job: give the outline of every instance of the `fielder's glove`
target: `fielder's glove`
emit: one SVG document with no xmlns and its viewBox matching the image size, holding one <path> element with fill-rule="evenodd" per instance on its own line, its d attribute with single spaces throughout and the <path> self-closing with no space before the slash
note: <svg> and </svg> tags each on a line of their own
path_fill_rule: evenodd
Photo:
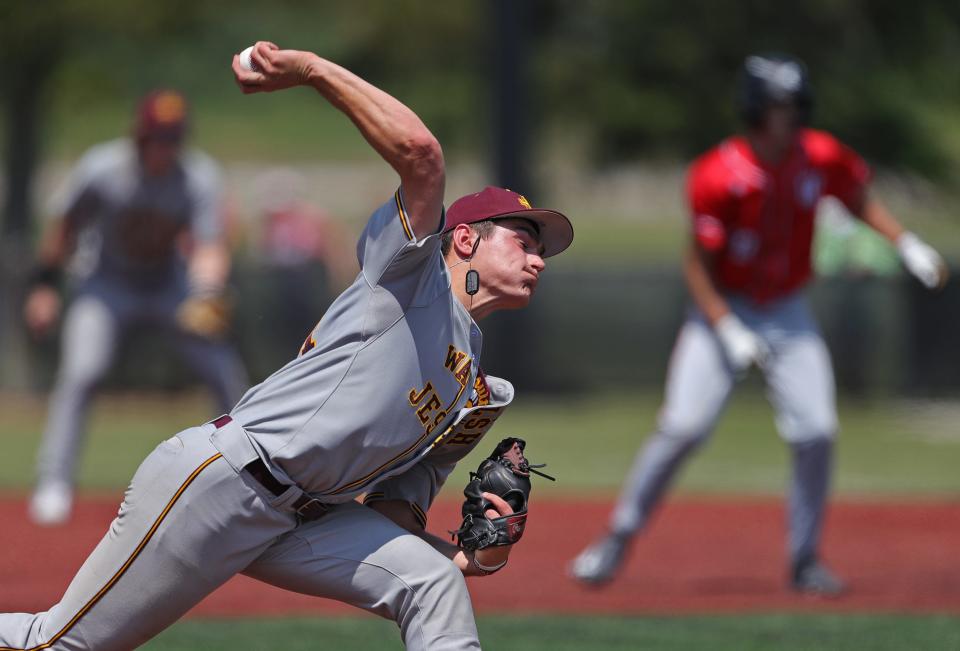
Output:
<svg viewBox="0 0 960 651">
<path fill-rule="evenodd" d="M 527 516 L 527 506 L 531 486 L 529 476 L 531 472 L 555 481 L 552 477 L 536 470 L 544 465 L 531 466 L 524 456 L 525 440 L 509 437 L 501 441 L 490 456 L 481 463 L 475 473 L 470 472 L 470 480 L 464 490 L 465 500 L 462 506 L 463 519 L 460 528 L 450 533 L 456 537 L 460 547 L 471 551 L 488 547 L 511 545 L 519 541 L 523 534 Z M 494 518 L 486 517 L 485 512 L 490 509 L 495 510 L 490 501 L 483 498 L 484 491 L 497 495 L 513 507 L 513 514 Z"/>
<path fill-rule="evenodd" d="M 223 337 L 228 331 L 231 318 L 232 306 L 230 299 L 222 294 L 208 295 L 201 294 L 189 296 L 177 307 L 176 319 L 181 328 L 186 332 L 209 339 L 215 339 Z"/>
</svg>

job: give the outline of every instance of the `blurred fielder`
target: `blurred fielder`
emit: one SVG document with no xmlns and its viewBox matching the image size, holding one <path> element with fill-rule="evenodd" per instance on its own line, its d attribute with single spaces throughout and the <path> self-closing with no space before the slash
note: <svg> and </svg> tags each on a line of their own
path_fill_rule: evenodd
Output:
<svg viewBox="0 0 960 651">
<path fill-rule="evenodd" d="M 89 149 L 72 171 L 62 216 L 45 235 L 25 306 L 25 321 L 38 339 L 50 331 L 59 316 L 61 301 L 59 288 L 64 266 L 74 252 L 87 273 L 77 286 L 63 322 L 60 367 L 50 401 L 48 421 L 40 447 L 37 485 L 29 506 L 29 515 L 38 524 L 51 525 L 64 522 L 70 515 L 77 460 L 90 399 L 98 382 L 106 375 L 123 335 L 133 327 L 150 326 L 170 334 L 180 355 L 212 389 L 220 412 L 233 406 L 247 387 L 246 372 L 232 348 L 222 339 L 228 327 L 228 311 L 223 292 L 231 264 L 222 231 L 221 175 L 217 164 L 203 152 L 182 150 L 187 128 L 187 104 L 182 94 L 169 90 L 157 90 L 144 97 L 137 110 L 132 138 L 106 142 Z"/>
<path fill-rule="evenodd" d="M 257 71 L 243 68 L 235 55 L 232 69 L 245 93 L 275 91 L 295 86 L 311 87 L 349 118 L 376 152 L 399 174 L 400 186 L 372 215 L 355 248 L 361 272 L 325 313 L 294 359 L 245 394 L 228 415 L 184 431 L 160 444 L 138 468 L 112 527 L 72 581 L 61 601 L 45 613 L 0 614 L 0 651 L 31 649 L 117 651 L 135 648 L 165 628 L 238 572 L 292 591 L 339 600 L 394 620 L 408 649 L 461 651 L 480 648 L 465 576 L 488 575 L 504 567 L 520 530 L 507 544 L 474 548 L 459 547 L 425 532 L 426 512 L 455 465 L 474 448 L 514 397 L 511 383 L 480 371 L 483 337 L 476 321 L 498 310 L 524 308 L 534 296 L 546 257 L 562 252 L 573 240 L 573 227 L 561 213 L 533 207 L 524 196 L 495 187 L 458 199 L 444 212 L 445 164 L 439 143 L 418 117 L 402 103 L 343 68 L 310 52 L 283 50 L 261 41 L 252 55 Z M 484 491 L 492 506 L 470 524 L 509 524 L 519 515 L 505 498 Z"/>
<path fill-rule="evenodd" d="M 803 290 L 811 275 L 811 246 L 817 202 L 825 195 L 835 196 L 855 215 L 895 245 L 907 269 L 931 290 L 946 281 L 946 269 L 939 255 L 912 233 L 905 231 L 880 202 L 866 195 L 870 172 L 862 158 L 828 133 L 808 128 L 813 96 L 803 62 L 780 56 L 750 56 L 744 61 L 739 80 L 739 110 L 746 127 L 745 135 L 730 137 L 694 161 L 689 173 L 687 192 L 693 233 L 684 261 L 684 273 L 693 304 L 675 344 L 667 375 L 665 397 L 657 428 L 638 455 L 609 521 L 609 533 L 572 560 L 571 576 L 592 585 L 612 579 L 633 536 L 645 527 L 681 464 L 712 433 L 734 385 L 752 365 L 758 367 L 765 378 L 779 433 L 790 448 L 793 476 L 788 502 L 789 581 L 794 590 L 829 595 L 839 594 L 845 586 L 820 560 L 819 544 L 830 479 L 837 420 L 831 362 Z"/>
</svg>

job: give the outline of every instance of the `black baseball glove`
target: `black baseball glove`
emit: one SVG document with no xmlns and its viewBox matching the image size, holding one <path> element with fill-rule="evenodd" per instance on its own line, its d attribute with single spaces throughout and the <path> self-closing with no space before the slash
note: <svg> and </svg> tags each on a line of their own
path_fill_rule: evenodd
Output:
<svg viewBox="0 0 960 651">
<path fill-rule="evenodd" d="M 464 490 L 465 500 L 462 506 L 463 519 L 460 528 L 450 533 L 457 539 L 459 546 L 467 550 L 475 550 L 493 546 L 511 545 L 519 541 L 523 534 L 526 521 L 528 500 L 531 487 L 529 476 L 531 472 L 555 481 L 552 477 L 536 470 L 545 464 L 531 466 L 524 456 L 525 440 L 509 436 L 501 441 L 490 456 L 481 463 L 476 472 L 470 472 L 470 480 Z M 485 492 L 498 495 L 512 507 L 513 514 L 489 519 L 485 514 L 487 510 L 496 510 L 490 501 L 481 496 Z"/>
</svg>

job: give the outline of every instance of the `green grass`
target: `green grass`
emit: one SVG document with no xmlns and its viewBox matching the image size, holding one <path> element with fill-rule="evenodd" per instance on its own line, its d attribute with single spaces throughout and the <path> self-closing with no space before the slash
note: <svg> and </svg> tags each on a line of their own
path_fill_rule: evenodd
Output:
<svg viewBox="0 0 960 651">
<path fill-rule="evenodd" d="M 960 449 L 960 439 L 949 407 L 890 402 L 880 404 L 848 402 L 839 405 L 842 431 L 839 437 L 836 488 L 846 495 L 894 494 L 957 494 L 960 490 L 954 462 Z M 559 483 L 537 482 L 537 490 L 609 493 L 618 487 L 635 456 L 635 451 L 654 424 L 660 396 L 647 394 L 635 396 L 607 396 L 560 402 L 521 400 L 498 421 L 497 435 L 508 433 L 528 438 L 530 457 L 550 463 L 550 470 L 560 478 Z M 788 478 L 787 452 L 774 427 L 772 410 L 757 388 L 748 386 L 735 395 L 712 440 L 695 457 L 680 479 L 679 487 L 682 491 L 781 494 Z M 457 469 L 466 476 L 466 468 L 479 462 L 481 449 Z"/>
<path fill-rule="evenodd" d="M 95 398 L 89 422 L 87 440 L 80 463 L 79 486 L 88 489 L 117 489 L 125 486 L 142 459 L 161 441 L 183 429 L 210 419 L 211 405 L 203 394 L 186 394 L 150 395 L 102 395 Z M 46 404 L 41 398 L 18 395 L 7 395 L 0 398 L 0 440 L 7 449 L 0 459 L 0 488 L 25 489 L 32 481 L 36 451 L 44 424 Z"/>
<path fill-rule="evenodd" d="M 535 491 L 549 494 L 574 493 L 607 496 L 617 489 L 642 441 L 654 424 L 660 395 L 649 393 L 572 397 L 559 400 L 522 396 L 505 412 L 490 438 L 511 435 L 527 438 L 531 459 L 549 463 L 548 472 L 559 477 L 559 482 L 537 481 Z M 840 404 L 842 429 L 838 446 L 836 491 L 847 496 L 885 495 L 956 496 L 960 493 L 956 470 L 960 441 L 955 425 L 960 408 L 951 403 L 847 402 Z M 79 480 L 83 489 L 115 489 L 124 487 L 138 464 L 158 442 L 180 430 L 208 419 L 213 415 L 204 394 L 190 392 L 163 396 L 109 395 L 99 397 L 94 404 Z M 757 388 L 749 384 L 736 394 L 712 441 L 695 457 L 680 479 L 679 490 L 698 493 L 782 494 L 787 478 L 787 450 L 775 433 L 772 411 Z M 0 489 L 24 489 L 31 484 L 36 447 L 43 424 L 45 405 L 39 398 L 9 396 L 0 399 L 0 439 L 6 454 L 0 456 Z M 475 467 L 491 445 L 482 445 L 459 466 L 447 484 L 450 496 L 459 492 L 469 469 Z"/>
<path fill-rule="evenodd" d="M 638 649 L 716 651 L 883 651 L 956 649 L 960 643 L 960 619 L 946 616 L 855 615 L 764 615 L 760 616 L 632 617 L 484 617 L 477 622 L 484 648 L 508 651 L 634 651 Z M 249 620 L 189 620 L 179 623 L 142 648 L 146 651 L 218 650 L 272 651 L 277 648 L 292 651 L 312 649 L 348 649 L 352 651 L 402 650 L 398 632 L 393 623 L 365 618 L 332 618 Z"/>
</svg>

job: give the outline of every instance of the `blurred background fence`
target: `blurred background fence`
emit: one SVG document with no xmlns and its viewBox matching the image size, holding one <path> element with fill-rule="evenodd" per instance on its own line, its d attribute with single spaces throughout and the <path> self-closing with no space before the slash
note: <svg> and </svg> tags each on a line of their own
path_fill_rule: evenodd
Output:
<svg viewBox="0 0 960 651">
<path fill-rule="evenodd" d="M 487 372 L 509 378 L 521 391 L 562 394 L 574 392 L 660 390 L 676 332 L 687 304 L 682 279 L 677 269 L 641 266 L 630 270 L 570 269 L 544 275 L 533 307 L 523 312 L 498 314 L 481 324 L 485 334 L 483 365 Z M 821 279 L 810 294 L 833 357 L 839 389 L 849 397 L 879 398 L 892 395 L 938 397 L 955 395 L 960 388 L 960 347 L 955 344 L 956 324 L 960 323 L 960 286 L 956 283 L 934 296 L 908 278 L 852 276 Z M 260 380 L 295 356 L 301 340 L 282 335 L 291 331 L 284 321 L 305 317 L 291 313 L 283 295 L 278 293 L 275 273 L 250 263 L 239 265 L 235 281 L 239 295 L 235 337 L 253 379 Z M 143 331 L 124 344 L 130 354 L 121 354 L 108 383 L 114 388 L 183 388 L 196 380 L 152 332 Z M 32 346 L 30 357 L 33 361 L 28 382 L 40 391 L 50 386 L 57 345 Z M 321 314 L 329 293 L 321 291 L 300 297 L 308 315 Z M 324 269 L 316 266 L 311 274 L 315 286 L 324 286 Z M 301 277 L 298 292 L 306 288 Z"/>
</svg>

